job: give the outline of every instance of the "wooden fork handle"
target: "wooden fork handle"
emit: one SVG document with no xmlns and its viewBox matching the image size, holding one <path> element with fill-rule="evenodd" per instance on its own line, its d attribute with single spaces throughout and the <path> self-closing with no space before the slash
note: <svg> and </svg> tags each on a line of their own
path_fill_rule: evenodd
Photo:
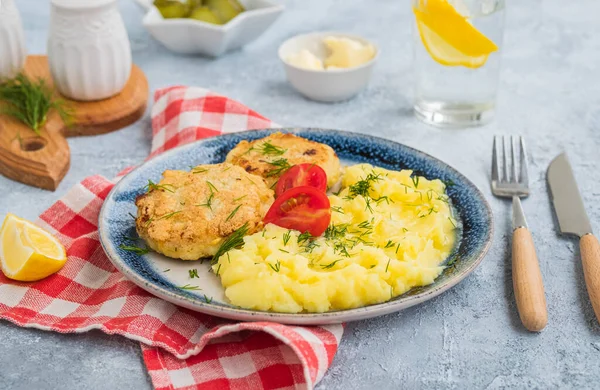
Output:
<svg viewBox="0 0 600 390">
<path fill-rule="evenodd" d="M 580 241 L 580 247 L 585 281 L 589 297 L 593 307 L 597 319 L 600 323 L 600 245 L 597 238 L 591 234 L 587 234 L 582 237 Z"/>
<path fill-rule="evenodd" d="M 514 291 L 518 310 L 521 321 L 525 327 L 530 331 L 539 332 L 547 325 L 547 309 L 542 277 L 532 237 L 528 229 L 524 227 L 519 227 L 513 231 L 512 254 L 512 274 Z M 598 280 L 600 284 L 600 278 Z"/>
</svg>

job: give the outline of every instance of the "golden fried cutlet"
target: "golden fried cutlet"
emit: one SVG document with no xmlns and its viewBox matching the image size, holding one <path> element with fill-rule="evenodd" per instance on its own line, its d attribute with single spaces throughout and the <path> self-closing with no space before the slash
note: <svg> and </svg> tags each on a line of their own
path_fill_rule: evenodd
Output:
<svg viewBox="0 0 600 390">
<path fill-rule="evenodd" d="M 248 222 L 249 234 L 262 227 L 262 219 L 273 201 L 273 191 L 261 180 L 238 166 L 227 163 L 211 165 L 199 165 L 190 171 L 168 170 L 163 173 L 163 179 L 155 185 L 150 185 L 147 193 L 138 197 L 136 203 L 138 208 L 136 227 L 138 233 L 147 243 L 150 248 L 169 257 L 187 260 L 193 260 L 214 255 L 226 237 Z"/>
<path fill-rule="evenodd" d="M 244 140 L 228 153 L 226 161 L 240 166 L 250 173 L 263 177 L 269 187 L 273 187 L 283 172 L 290 166 L 305 163 L 313 163 L 321 167 L 327 173 L 328 186 L 332 186 L 340 177 L 340 162 L 334 150 L 329 146 L 287 133 L 278 132 L 261 139 L 249 142 Z"/>
</svg>

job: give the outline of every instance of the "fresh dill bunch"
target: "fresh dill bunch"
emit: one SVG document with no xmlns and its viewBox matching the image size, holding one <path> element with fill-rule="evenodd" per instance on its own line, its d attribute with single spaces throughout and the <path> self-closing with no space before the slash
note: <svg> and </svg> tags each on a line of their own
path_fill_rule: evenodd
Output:
<svg viewBox="0 0 600 390">
<path fill-rule="evenodd" d="M 16 77 L 0 82 L 0 98 L 5 104 L 0 107 L 0 114 L 4 114 L 12 117 L 20 121 L 34 131 L 37 135 L 41 135 L 41 131 L 47 120 L 48 115 L 51 110 L 55 110 L 59 115 L 65 124 L 69 125 L 72 119 L 73 113 L 64 100 L 57 99 L 53 96 L 53 92 L 44 79 L 39 78 L 35 80 L 30 79 L 21 72 Z"/>
<path fill-rule="evenodd" d="M 248 232 L 249 228 L 247 223 L 236 230 L 230 235 L 229 235 L 221 245 L 211 260 L 211 264 L 215 264 L 219 259 L 222 255 L 231 250 L 243 246 L 244 242 L 243 238 Z"/>
</svg>

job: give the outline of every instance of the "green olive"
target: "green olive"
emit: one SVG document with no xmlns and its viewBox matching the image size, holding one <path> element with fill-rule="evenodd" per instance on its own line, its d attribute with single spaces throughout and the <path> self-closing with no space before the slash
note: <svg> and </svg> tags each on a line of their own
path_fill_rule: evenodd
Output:
<svg viewBox="0 0 600 390">
<path fill-rule="evenodd" d="M 216 24 L 218 25 L 223 24 L 220 18 L 216 16 L 216 15 L 212 10 L 207 7 L 203 6 L 204 7 L 199 7 L 193 10 L 189 17 L 189 18 L 202 21 L 209 23 Z"/>
<path fill-rule="evenodd" d="M 232 19 L 239 14 L 245 10 L 238 1 L 234 0 L 206 0 L 205 5 L 209 7 L 219 18 L 223 24 L 228 22 Z"/>
<path fill-rule="evenodd" d="M 154 4 L 165 19 L 176 18 L 184 18 L 189 14 L 189 9 L 187 5 L 178 1 L 174 0 L 155 0 Z"/>
</svg>

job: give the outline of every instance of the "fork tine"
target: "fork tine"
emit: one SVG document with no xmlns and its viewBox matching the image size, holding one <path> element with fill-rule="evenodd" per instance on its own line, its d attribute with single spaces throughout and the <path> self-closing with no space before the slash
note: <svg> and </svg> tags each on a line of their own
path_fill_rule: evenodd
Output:
<svg viewBox="0 0 600 390">
<path fill-rule="evenodd" d="M 508 162 L 506 150 L 506 141 L 504 136 L 501 137 L 502 141 L 502 145 L 503 163 L 503 181 L 507 182 L 511 181 L 509 180 L 509 176 L 508 165 L 507 167 Z"/>
<path fill-rule="evenodd" d="M 498 161 L 497 144 L 497 136 L 494 136 L 493 142 L 492 163 L 492 173 L 491 175 L 492 181 L 499 181 L 499 165 Z"/>
<path fill-rule="evenodd" d="M 529 183 L 528 178 L 528 160 L 525 145 L 525 141 L 523 137 L 520 137 L 520 183 L 526 185 L 524 186 L 528 186 Z"/>
<path fill-rule="evenodd" d="M 511 154 L 511 168 L 512 182 L 517 183 L 519 179 L 518 179 L 517 175 L 516 154 L 514 138 L 511 134 L 510 140 Z"/>
</svg>

